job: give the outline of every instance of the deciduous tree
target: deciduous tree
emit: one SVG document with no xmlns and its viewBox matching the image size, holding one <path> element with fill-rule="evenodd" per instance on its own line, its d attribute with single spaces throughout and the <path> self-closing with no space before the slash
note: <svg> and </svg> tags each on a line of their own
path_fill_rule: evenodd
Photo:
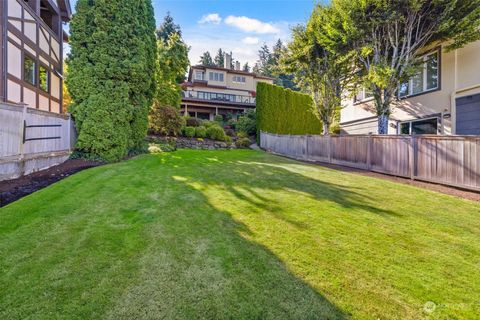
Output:
<svg viewBox="0 0 480 320">
<path fill-rule="evenodd" d="M 414 75 L 420 67 L 419 59 L 428 47 L 445 42 L 445 49 L 449 50 L 461 47 L 469 42 L 480 39 L 480 0 L 434 0 L 385 1 L 381 0 L 332 0 L 332 18 L 324 28 L 326 36 L 333 36 L 334 42 L 341 38 L 341 45 L 349 49 L 355 56 L 356 67 L 359 72 L 360 78 L 359 84 L 371 90 L 373 94 L 378 120 L 378 132 L 385 135 L 388 131 L 388 122 L 392 109 L 392 102 L 400 85 Z"/>
</svg>

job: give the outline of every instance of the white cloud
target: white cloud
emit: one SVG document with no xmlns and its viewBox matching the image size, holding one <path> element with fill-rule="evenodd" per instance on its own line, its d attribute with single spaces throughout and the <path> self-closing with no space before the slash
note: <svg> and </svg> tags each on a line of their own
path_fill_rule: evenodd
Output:
<svg viewBox="0 0 480 320">
<path fill-rule="evenodd" d="M 259 43 L 259 38 L 255 37 L 246 37 L 242 39 L 242 42 L 245 44 L 250 45 L 254 45 Z"/>
<path fill-rule="evenodd" d="M 253 32 L 261 34 L 275 34 L 280 32 L 280 30 L 272 24 L 263 22 L 256 19 L 251 18 L 244 16 L 234 16 L 230 15 L 225 19 L 225 23 L 246 32 Z"/>
<path fill-rule="evenodd" d="M 222 21 L 222 19 L 218 13 L 211 13 L 207 15 L 204 15 L 198 22 L 201 24 L 209 23 L 218 24 Z"/>
</svg>

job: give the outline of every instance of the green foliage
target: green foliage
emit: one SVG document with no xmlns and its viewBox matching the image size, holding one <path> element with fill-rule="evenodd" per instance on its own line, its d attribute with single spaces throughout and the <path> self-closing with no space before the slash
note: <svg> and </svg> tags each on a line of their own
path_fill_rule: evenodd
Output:
<svg viewBox="0 0 480 320">
<path fill-rule="evenodd" d="M 101 1 L 78 0 L 70 27 L 71 35 L 70 42 L 71 50 L 67 61 L 69 67 L 67 81 L 67 86 L 73 102 L 69 109 L 75 120 L 78 132 L 78 140 L 76 148 L 79 152 L 110 161 L 116 161 L 127 155 L 129 150 L 137 148 L 142 142 L 146 134 L 148 125 L 147 115 L 155 92 L 154 74 L 156 53 L 155 36 L 155 23 L 151 0 Z"/>
<path fill-rule="evenodd" d="M 257 107 L 256 111 L 257 123 L 257 130 L 270 133 L 299 135 L 304 134 L 320 134 L 322 131 L 322 126 L 317 112 L 310 96 L 277 86 L 259 82 L 257 85 Z"/>
<path fill-rule="evenodd" d="M 226 124 L 232 129 L 236 129 L 237 123 L 237 119 L 233 118 L 232 118 L 228 120 Z"/>
<path fill-rule="evenodd" d="M 191 126 L 186 126 L 184 130 L 184 133 L 186 137 L 190 137 L 191 138 L 195 136 L 195 127 Z"/>
<path fill-rule="evenodd" d="M 265 43 L 258 52 L 259 58 L 255 66 L 253 71 L 261 75 L 270 77 L 274 78 L 274 84 L 297 91 L 298 89 L 296 85 L 293 81 L 294 77 L 292 72 L 288 71 L 281 66 L 280 61 L 286 49 L 282 41 L 279 38 L 271 50 Z"/>
<path fill-rule="evenodd" d="M 179 25 L 174 23 L 173 17 L 172 17 L 168 11 L 166 16 L 165 16 L 163 21 L 161 25 L 156 31 L 157 40 L 158 39 L 166 42 L 172 34 L 177 34 L 181 37 L 182 33 Z"/>
<path fill-rule="evenodd" d="M 156 64 L 156 89 L 155 102 L 160 106 L 180 107 L 181 99 L 181 88 L 179 84 L 183 81 L 189 65 L 188 54 L 189 49 L 188 47 L 177 33 L 173 33 L 166 41 L 162 40 L 157 41 L 157 46 L 158 56 Z"/>
<path fill-rule="evenodd" d="M 207 130 L 206 127 L 202 126 L 200 126 L 195 128 L 195 136 L 199 138 L 205 138 L 207 134 Z"/>
<path fill-rule="evenodd" d="M 247 137 L 241 137 L 243 138 L 239 138 L 235 143 L 235 145 L 239 148 L 248 148 L 251 144 L 251 140 Z"/>
<path fill-rule="evenodd" d="M 151 131 L 157 134 L 169 136 L 176 136 L 181 134 L 181 129 L 184 124 L 185 126 L 185 120 L 179 113 L 177 108 L 168 106 L 158 106 L 155 102 L 149 117 L 149 123 Z"/>
<path fill-rule="evenodd" d="M 250 109 L 246 111 L 244 115 L 240 116 L 237 122 L 236 126 L 236 130 L 238 131 L 247 133 L 247 135 L 252 135 L 256 134 L 257 129 L 256 128 L 256 114 L 255 110 L 251 109 Z"/>
<path fill-rule="evenodd" d="M 215 125 L 218 125 L 218 123 L 214 121 L 213 121 L 206 120 L 202 121 L 202 126 L 205 126 L 203 127 L 208 128 Z"/>
<path fill-rule="evenodd" d="M 215 64 L 218 68 L 219 67 L 223 68 L 224 66 L 225 52 L 220 48 L 219 48 L 216 55 L 214 59 L 214 66 Z"/>
<path fill-rule="evenodd" d="M 388 118 L 392 111 L 392 104 L 399 86 L 421 70 L 420 60 L 429 46 L 443 43 L 447 50 L 459 48 L 470 42 L 480 39 L 480 0 L 459 1 L 455 0 L 445 0 L 431 1 L 423 0 L 401 1 L 357 0 L 333 0 L 329 10 L 328 19 L 317 25 L 318 34 L 330 50 L 349 59 L 350 64 L 360 75 L 354 79 L 359 87 L 368 88 L 373 94 L 376 112 L 379 119 L 379 133 L 388 133 Z"/>
<path fill-rule="evenodd" d="M 209 51 L 207 51 L 203 53 L 203 54 L 200 58 L 199 64 L 206 66 L 215 66 L 215 64 Z"/>
<path fill-rule="evenodd" d="M 224 120 L 223 121 L 223 116 L 221 115 L 215 115 L 214 120 L 216 122 L 221 125 L 222 125 Z"/>
<path fill-rule="evenodd" d="M 238 133 L 237 131 L 237 136 L 239 139 L 242 138 L 249 138 L 250 136 L 249 134 L 243 131 L 239 131 Z"/>
<path fill-rule="evenodd" d="M 201 125 L 201 121 L 199 119 L 191 117 L 190 117 L 186 119 L 186 125 L 188 126 L 197 127 Z"/>
<path fill-rule="evenodd" d="M 226 137 L 226 135 L 223 128 L 217 125 L 215 126 L 210 126 L 207 130 L 206 134 L 208 138 L 214 140 L 225 141 Z"/>
</svg>

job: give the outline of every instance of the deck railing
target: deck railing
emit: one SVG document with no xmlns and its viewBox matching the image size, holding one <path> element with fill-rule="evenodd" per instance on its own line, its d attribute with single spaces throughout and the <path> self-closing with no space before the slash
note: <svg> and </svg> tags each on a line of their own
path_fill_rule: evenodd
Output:
<svg viewBox="0 0 480 320">
<path fill-rule="evenodd" d="M 183 91 L 182 94 L 184 98 L 187 98 L 203 100 L 216 101 L 229 102 L 243 104 L 250 104 L 254 105 L 256 102 L 255 98 L 247 95 L 240 95 L 220 93 L 209 92 L 188 90 L 189 91 Z"/>
</svg>

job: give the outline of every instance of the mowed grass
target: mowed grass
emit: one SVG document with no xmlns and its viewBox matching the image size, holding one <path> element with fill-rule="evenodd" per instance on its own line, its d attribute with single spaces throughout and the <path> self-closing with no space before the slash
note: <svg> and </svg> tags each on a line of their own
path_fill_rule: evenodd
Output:
<svg viewBox="0 0 480 320">
<path fill-rule="evenodd" d="M 480 204 L 409 186 L 310 165 L 255 151 L 182 151 L 160 155 L 144 155 L 128 161 L 87 170 L 0 209 L 0 319 L 356 319 L 471 319 L 480 318 Z"/>
</svg>

